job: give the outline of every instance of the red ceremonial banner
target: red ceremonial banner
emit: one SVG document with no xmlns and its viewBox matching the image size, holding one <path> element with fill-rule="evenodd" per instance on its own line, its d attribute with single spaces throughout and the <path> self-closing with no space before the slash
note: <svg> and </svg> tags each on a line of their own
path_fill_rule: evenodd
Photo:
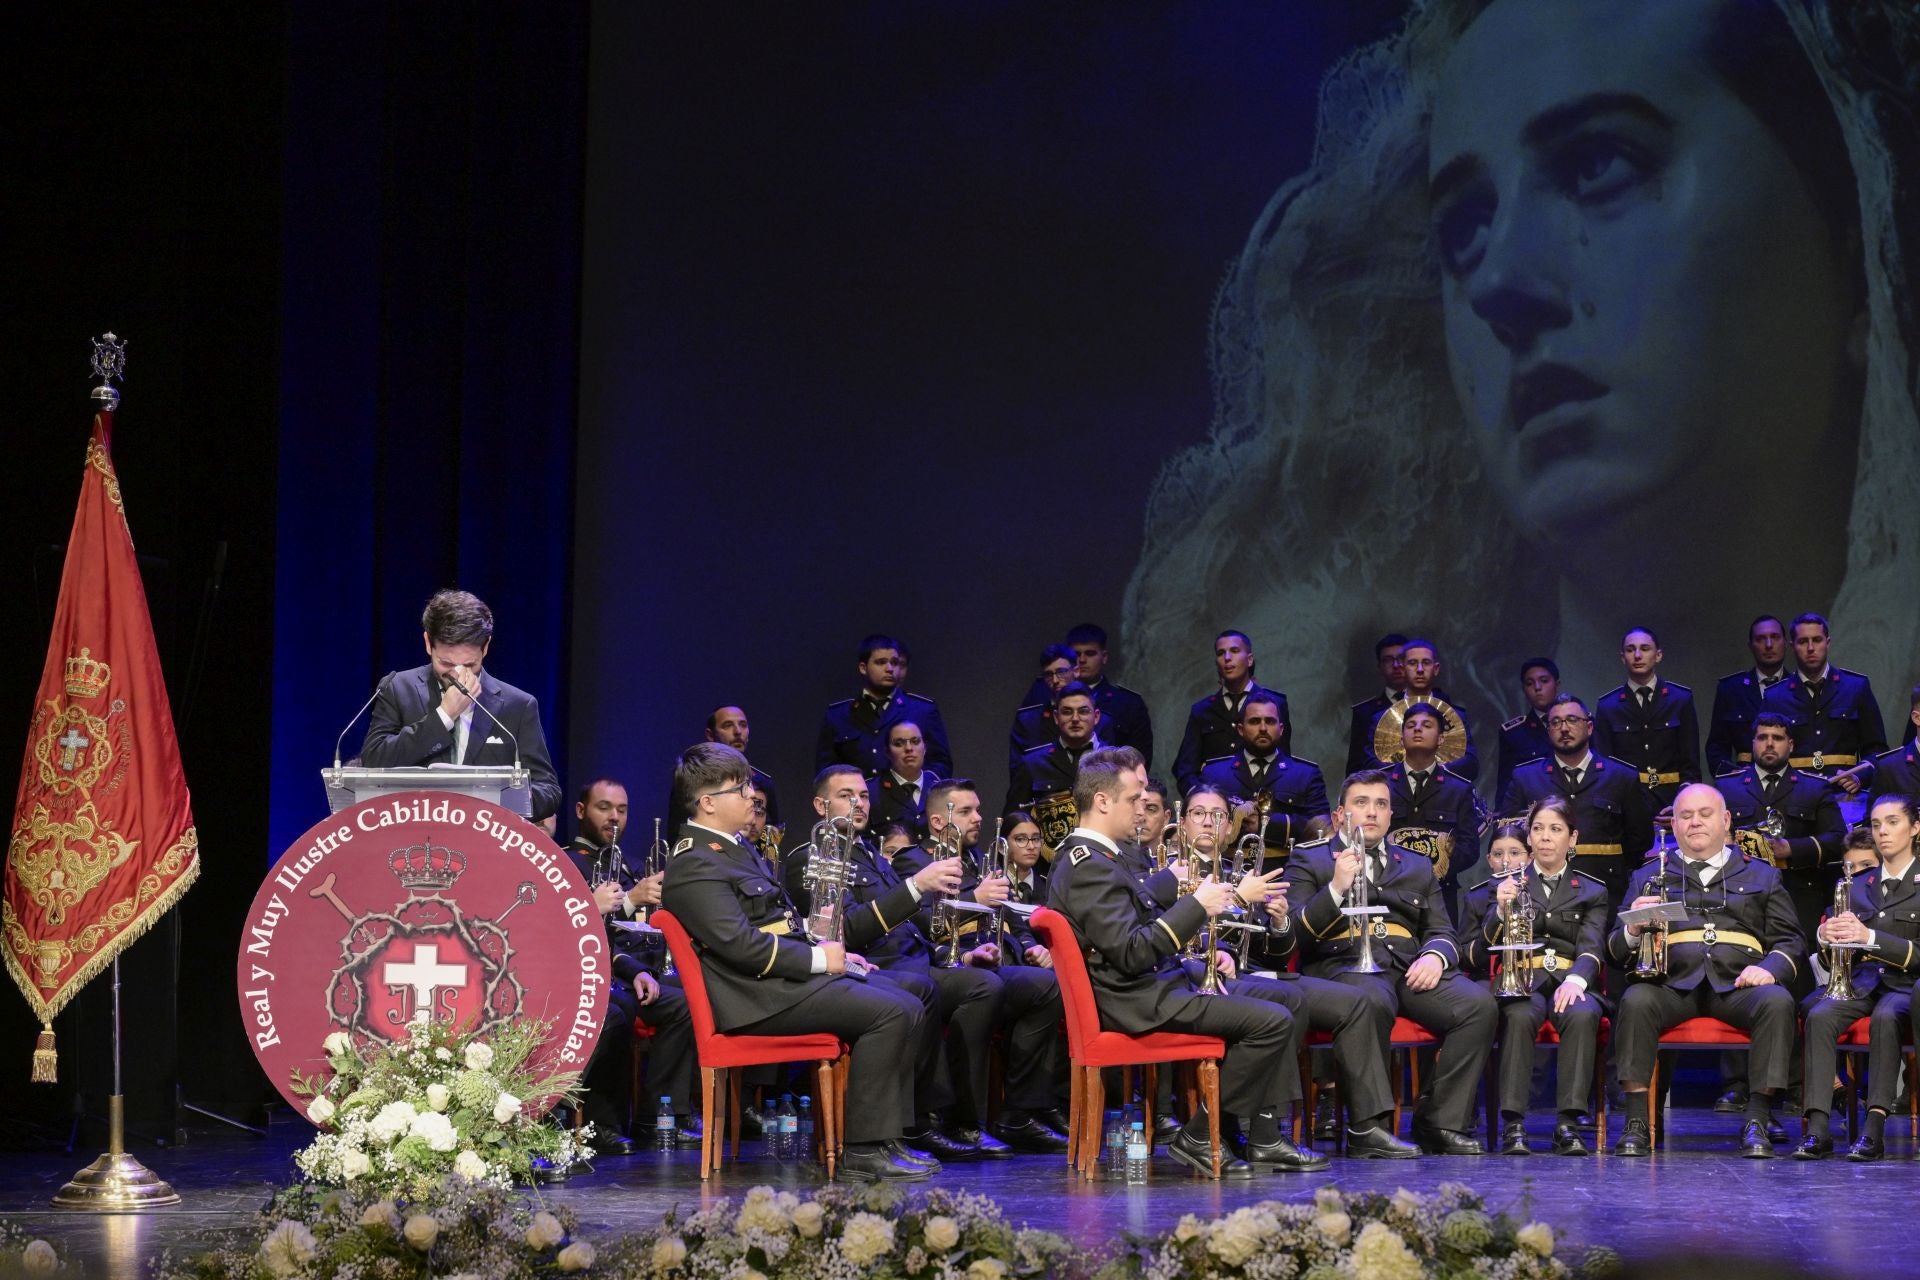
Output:
<svg viewBox="0 0 1920 1280">
<path fill-rule="evenodd" d="M 56 1076 L 51 1021 L 81 988 L 175 904 L 199 873 L 197 836 L 136 556 L 110 454 L 111 410 L 95 415 L 42 679 L 36 696 L 7 851 L 0 919 L 0 945 L 8 971 L 44 1025 L 33 1057 L 33 1080 L 51 1083 Z"/>
</svg>

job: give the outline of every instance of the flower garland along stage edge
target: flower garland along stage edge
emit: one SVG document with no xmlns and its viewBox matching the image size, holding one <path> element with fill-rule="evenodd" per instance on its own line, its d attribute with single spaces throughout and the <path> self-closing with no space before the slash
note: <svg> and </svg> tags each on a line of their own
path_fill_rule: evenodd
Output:
<svg viewBox="0 0 1920 1280">
<path fill-rule="evenodd" d="M 324 1189 L 306 1184 L 281 1192 L 249 1229 L 234 1231 L 216 1249 L 186 1258 L 162 1257 L 154 1269 L 155 1280 L 407 1280 L 431 1276 L 507 1278 L 572 1273 L 666 1280 L 1010 1280 L 1426 1280 L 1602 1279 L 1622 1274 L 1621 1258 L 1606 1248 L 1586 1249 L 1577 1262 L 1564 1257 L 1552 1227 L 1491 1212 L 1471 1189 L 1448 1183 L 1431 1196 L 1405 1191 L 1348 1195 L 1324 1188 L 1306 1203 L 1260 1202 L 1206 1222 L 1190 1215 L 1169 1232 L 1127 1239 L 1103 1251 L 1085 1250 L 1058 1233 L 1013 1226 L 986 1196 L 937 1188 L 912 1191 L 882 1185 L 828 1185 L 804 1197 L 763 1186 L 691 1213 L 672 1211 L 652 1230 L 596 1242 L 582 1238 L 579 1221 L 566 1205 L 537 1210 L 504 1187 L 454 1176 L 428 1197 L 408 1203 L 379 1198 L 362 1187 Z"/>
<path fill-rule="evenodd" d="M 573 1098 L 577 1073 L 539 1073 L 530 1062 L 547 1041 L 545 1023 L 507 1023 L 487 1038 L 429 1018 L 422 1010 L 398 1040 L 361 1043 L 342 1031 L 333 1033 L 323 1043 L 329 1069 L 318 1077 L 294 1076 L 294 1093 L 310 1099 L 306 1115 L 321 1130 L 313 1143 L 294 1154 L 298 1169 L 316 1183 L 362 1189 L 378 1197 L 427 1200 L 450 1175 L 503 1188 L 528 1179 L 537 1159 L 562 1169 L 584 1162 L 587 1128 L 578 1135 L 533 1116 L 529 1098 Z"/>
</svg>

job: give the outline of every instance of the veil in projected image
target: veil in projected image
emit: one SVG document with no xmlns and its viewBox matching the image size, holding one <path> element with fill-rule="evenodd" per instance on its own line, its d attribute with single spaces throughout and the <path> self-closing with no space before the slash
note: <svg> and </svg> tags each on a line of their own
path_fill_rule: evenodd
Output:
<svg viewBox="0 0 1920 1280">
<path fill-rule="evenodd" d="M 1486 726 L 1518 704 L 1518 661 L 1535 652 L 1558 656 L 1569 688 L 1592 697 L 1619 682 L 1616 650 L 1623 626 L 1646 622 L 1700 679 L 1732 665 L 1752 615 L 1818 610 L 1832 617 L 1836 660 L 1897 691 L 1920 673 L 1920 528 L 1915 236 L 1920 236 L 1920 19 L 1905 3 L 1843 0 L 1498 0 L 1419 3 L 1398 35 L 1346 57 L 1324 82 L 1314 164 L 1274 195 L 1220 292 L 1211 336 L 1217 410 L 1208 441 L 1170 460 L 1149 499 L 1144 546 L 1124 607 L 1128 673 L 1165 724 L 1210 686 L 1213 634 L 1231 625 L 1255 637 L 1262 681 L 1288 692 L 1303 753 L 1339 769 L 1349 700 L 1374 692 L 1371 640 L 1387 630 L 1433 636 L 1443 648 L 1446 689 Z"/>
</svg>

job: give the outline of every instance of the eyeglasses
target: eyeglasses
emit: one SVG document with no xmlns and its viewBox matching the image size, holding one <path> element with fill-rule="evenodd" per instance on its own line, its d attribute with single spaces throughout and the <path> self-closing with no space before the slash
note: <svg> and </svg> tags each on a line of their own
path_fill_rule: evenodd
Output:
<svg viewBox="0 0 1920 1280">
<path fill-rule="evenodd" d="M 1546 724 L 1550 727 L 1571 726 L 1590 722 L 1590 717 L 1580 716 L 1563 716 L 1548 717 Z"/>
<path fill-rule="evenodd" d="M 1037 833 L 1027 835 L 1015 835 L 1008 838 L 1010 843 L 1026 845 L 1040 845 L 1043 841 L 1043 837 Z"/>
<path fill-rule="evenodd" d="M 1210 825 L 1225 821 L 1229 815 L 1227 809 L 1204 809 L 1196 808 L 1188 810 L 1188 816 Z"/>
<path fill-rule="evenodd" d="M 735 794 L 739 794 L 748 799 L 754 792 L 754 783 L 749 779 L 732 787 L 704 794 L 709 797 L 716 798 Z"/>
</svg>

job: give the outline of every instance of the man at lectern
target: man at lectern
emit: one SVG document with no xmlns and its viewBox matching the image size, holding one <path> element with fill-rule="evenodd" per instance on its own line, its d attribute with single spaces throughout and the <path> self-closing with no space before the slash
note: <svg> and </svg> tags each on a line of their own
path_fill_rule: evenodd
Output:
<svg viewBox="0 0 1920 1280">
<path fill-rule="evenodd" d="M 479 598 L 465 591 L 443 590 L 431 597 L 421 617 L 428 665 L 388 675 L 377 690 L 361 755 L 364 766 L 378 768 L 420 766 L 432 764 L 511 765 L 517 757 L 528 771 L 531 785 L 531 820 L 541 823 L 556 814 L 563 798 L 544 737 L 536 698 L 497 679 L 481 668 L 493 633 L 493 613 Z"/>
</svg>

